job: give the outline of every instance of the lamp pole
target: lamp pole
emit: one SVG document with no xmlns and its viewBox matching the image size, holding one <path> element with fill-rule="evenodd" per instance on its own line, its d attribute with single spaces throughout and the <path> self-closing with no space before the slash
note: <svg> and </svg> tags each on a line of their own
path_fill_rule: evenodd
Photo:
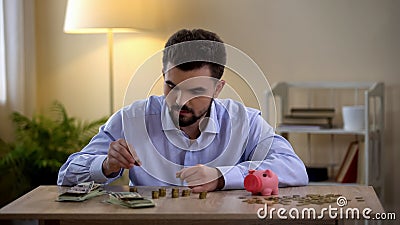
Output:
<svg viewBox="0 0 400 225">
<path fill-rule="evenodd" d="M 114 112 L 114 72 L 113 68 L 114 64 L 113 49 L 113 34 L 112 29 L 108 29 L 107 36 L 108 42 L 109 60 L 109 99 L 110 107 L 109 105 L 110 114 L 111 116 Z"/>
</svg>

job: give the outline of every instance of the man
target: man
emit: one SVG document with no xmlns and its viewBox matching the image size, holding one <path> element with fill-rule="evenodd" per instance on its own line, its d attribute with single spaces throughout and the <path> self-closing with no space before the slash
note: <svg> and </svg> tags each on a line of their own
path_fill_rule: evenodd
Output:
<svg viewBox="0 0 400 225">
<path fill-rule="evenodd" d="M 232 100 L 217 99 L 225 83 L 221 78 L 226 60 L 226 51 L 222 40 L 214 33 L 200 29 L 190 30 L 183 29 L 172 35 L 166 44 L 163 54 L 164 96 L 152 96 L 147 99 L 135 102 L 117 112 L 100 128 L 99 132 L 84 149 L 71 155 L 59 171 L 58 185 L 71 185 L 90 180 L 100 183 L 109 183 L 121 176 L 124 169 L 129 169 L 130 185 L 146 185 L 150 186 L 171 185 L 188 185 L 194 192 L 211 191 L 225 189 L 243 189 L 243 181 L 249 169 L 270 169 L 278 175 L 280 187 L 307 185 L 308 179 L 304 164 L 294 152 L 290 144 L 282 137 L 274 133 L 272 128 L 261 116 L 259 111 L 245 106 Z"/>
</svg>

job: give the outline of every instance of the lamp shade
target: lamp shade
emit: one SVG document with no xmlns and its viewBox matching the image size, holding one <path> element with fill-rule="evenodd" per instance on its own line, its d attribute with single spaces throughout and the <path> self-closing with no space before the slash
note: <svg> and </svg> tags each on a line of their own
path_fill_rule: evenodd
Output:
<svg viewBox="0 0 400 225">
<path fill-rule="evenodd" d="M 139 32 L 145 30 L 146 24 L 144 24 L 144 5 L 142 0 L 68 0 L 64 25 L 64 32 L 69 33 L 106 33 L 111 31 L 114 32 Z"/>
</svg>

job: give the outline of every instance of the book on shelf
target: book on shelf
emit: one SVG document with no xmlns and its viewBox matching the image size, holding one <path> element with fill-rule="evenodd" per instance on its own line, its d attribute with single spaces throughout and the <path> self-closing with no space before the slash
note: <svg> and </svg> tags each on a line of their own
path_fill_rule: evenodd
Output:
<svg viewBox="0 0 400 225">
<path fill-rule="evenodd" d="M 307 117 L 326 118 L 333 118 L 335 114 L 335 109 L 333 108 L 292 108 L 290 112 L 290 115 L 298 117 Z"/>
<path fill-rule="evenodd" d="M 320 125 L 316 125 L 302 124 L 304 125 L 298 124 L 286 124 L 282 123 L 278 125 L 278 129 L 289 130 L 305 130 L 312 131 L 319 130 L 327 128 L 325 127 Z"/>
<path fill-rule="evenodd" d="M 289 115 L 285 115 L 282 119 L 282 125 L 287 127 L 288 126 L 302 126 L 311 126 L 316 129 L 331 128 L 333 127 L 332 123 L 332 119 L 334 114 L 334 108 L 292 108 Z"/>
<path fill-rule="evenodd" d="M 336 182 L 343 183 L 353 183 L 357 182 L 358 168 L 358 162 L 359 142 L 357 141 L 353 141 L 355 142 L 351 142 L 348 148 L 344 158 L 339 169 L 338 173 L 336 177 Z"/>
<path fill-rule="evenodd" d="M 365 182 L 365 157 L 365 145 L 364 141 L 360 141 L 359 143 L 358 158 L 358 168 L 357 179 L 357 183 L 364 184 Z"/>
<path fill-rule="evenodd" d="M 286 115 L 283 119 L 283 124 L 294 125 L 317 125 L 322 127 L 320 128 L 332 128 L 332 122 L 331 118 L 327 118 L 307 117 L 299 117 L 290 115 Z"/>
</svg>

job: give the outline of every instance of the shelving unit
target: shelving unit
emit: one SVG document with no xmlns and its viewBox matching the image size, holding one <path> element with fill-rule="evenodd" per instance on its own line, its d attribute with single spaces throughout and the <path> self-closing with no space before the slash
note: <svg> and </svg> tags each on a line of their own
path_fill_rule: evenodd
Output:
<svg viewBox="0 0 400 225">
<path fill-rule="evenodd" d="M 291 98 L 299 96 L 292 93 L 299 91 L 306 94 L 306 107 L 318 107 L 316 98 L 320 97 L 318 93 L 325 91 L 329 91 L 329 98 L 325 102 L 329 102 L 331 107 L 335 108 L 336 127 L 329 129 L 308 129 L 304 127 L 297 128 L 287 127 L 281 129 L 277 128 L 276 132 L 286 136 L 292 133 L 304 134 L 309 136 L 317 134 L 324 135 L 331 135 L 333 142 L 325 144 L 330 146 L 334 145 L 334 136 L 339 135 L 353 135 L 364 140 L 364 152 L 362 160 L 363 164 L 363 175 L 361 184 L 374 186 L 379 195 L 383 195 L 382 190 L 382 165 L 381 160 L 383 146 L 384 104 L 384 84 L 379 82 L 372 83 L 360 82 L 310 82 L 306 83 L 302 82 L 282 82 L 275 84 L 272 88 L 272 92 L 267 93 L 267 107 L 272 105 L 274 108 L 270 107 L 268 111 L 277 109 L 277 123 L 281 122 L 283 116 L 289 114 L 290 109 L 295 103 L 291 102 Z M 347 101 L 352 98 L 355 100 L 351 103 L 360 105 L 360 100 L 362 98 L 365 109 L 364 117 L 365 129 L 354 131 L 344 130 L 341 124 L 339 124 L 337 119 L 340 119 L 342 103 Z M 346 96 L 341 100 L 343 92 L 351 96 Z M 335 184 L 331 182 L 326 184 Z M 297 146 L 293 146 L 295 150 Z"/>
</svg>

